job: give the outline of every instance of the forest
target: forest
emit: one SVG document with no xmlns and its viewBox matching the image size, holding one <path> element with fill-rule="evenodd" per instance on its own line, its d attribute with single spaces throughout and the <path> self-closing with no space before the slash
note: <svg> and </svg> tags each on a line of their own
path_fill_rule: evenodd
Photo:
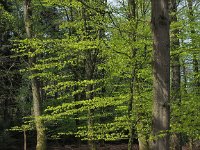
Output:
<svg viewBox="0 0 200 150">
<path fill-rule="evenodd" d="M 0 127 L 0 150 L 137 150 L 200 150 L 200 10 L 200 0 L 194 0 L 0 0 Z"/>
</svg>

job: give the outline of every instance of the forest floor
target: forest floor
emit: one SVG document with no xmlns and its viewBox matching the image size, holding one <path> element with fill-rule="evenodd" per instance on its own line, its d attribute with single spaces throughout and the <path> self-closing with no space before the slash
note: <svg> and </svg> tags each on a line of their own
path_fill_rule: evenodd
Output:
<svg viewBox="0 0 200 150">
<path fill-rule="evenodd" d="M 67 145 L 63 146 L 55 145 L 49 145 L 47 148 L 47 150 L 89 150 L 89 149 L 88 145 L 84 144 L 86 145 L 82 145 L 78 147 L 75 145 Z M 106 144 L 103 146 L 97 146 L 97 150 L 126 150 L 128 149 L 127 144 L 123 143 L 121 144 Z M 8 147 L 4 148 L 0 147 L 0 150 L 21 150 L 24 149 L 20 146 L 19 148 L 17 145 L 13 146 L 15 145 Z M 132 148 L 132 150 L 139 150 L 139 148 L 137 144 L 134 144 Z M 184 146 L 183 145 L 182 150 L 190 150 L 189 146 Z M 35 147 L 28 147 L 27 150 L 35 150 Z M 193 150 L 200 150 L 200 146 L 196 147 L 194 147 Z"/>
<path fill-rule="evenodd" d="M 52 146 L 48 147 L 48 150 L 89 150 L 89 149 L 88 145 L 82 145 L 79 147 L 78 147 L 75 145 L 66 145 L 64 146 Z M 97 146 L 97 150 L 126 150 L 128 149 L 127 144 L 106 144 L 106 145 L 99 147 L 101 146 Z M 139 150 L 138 144 L 134 144 L 132 150 Z M 189 146 L 184 146 L 183 145 L 182 150 L 190 150 Z M 200 147 L 196 148 L 192 149 L 195 150 L 200 150 L 199 148 L 200 148 Z"/>
<path fill-rule="evenodd" d="M 82 145 L 79 147 L 78 147 L 75 145 L 65 145 L 64 147 L 58 146 L 52 146 L 47 149 L 50 150 L 89 150 L 89 149 L 88 145 Z M 106 144 L 106 145 L 99 147 L 101 146 L 97 146 L 97 150 L 127 150 L 127 144 Z M 139 150 L 138 145 L 136 144 L 134 145 L 133 146 L 133 150 Z"/>
</svg>

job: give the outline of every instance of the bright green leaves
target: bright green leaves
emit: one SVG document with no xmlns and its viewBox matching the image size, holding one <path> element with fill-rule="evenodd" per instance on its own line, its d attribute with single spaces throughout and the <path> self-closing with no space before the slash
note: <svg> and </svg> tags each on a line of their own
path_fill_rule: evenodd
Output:
<svg viewBox="0 0 200 150">
<path fill-rule="evenodd" d="M 43 0 L 41 1 L 44 6 L 57 6 L 60 7 L 58 6 L 63 7 L 69 6 L 67 7 L 81 8 L 82 5 L 81 2 L 80 2 L 76 0 Z"/>
</svg>

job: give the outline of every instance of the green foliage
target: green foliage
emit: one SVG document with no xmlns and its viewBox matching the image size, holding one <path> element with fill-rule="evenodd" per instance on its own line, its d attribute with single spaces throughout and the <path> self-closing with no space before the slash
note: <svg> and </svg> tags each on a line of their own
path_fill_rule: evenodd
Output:
<svg viewBox="0 0 200 150">
<path fill-rule="evenodd" d="M 15 58 L 20 58 L 23 63 L 21 70 L 21 74 L 23 78 L 21 87 L 18 91 L 18 107 L 22 108 L 21 115 L 30 115 L 31 104 L 30 99 L 31 99 L 29 79 L 35 78 L 39 79 L 43 104 L 42 108 L 43 114 L 41 117 L 45 123 L 48 137 L 57 139 L 65 135 L 73 135 L 87 141 L 90 136 L 95 140 L 100 140 L 113 141 L 130 138 L 129 131 L 132 124 L 134 131 L 134 137 L 138 138 L 139 134 L 151 139 L 156 138 L 150 136 L 151 132 L 152 92 L 152 41 L 150 23 L 150 1 L 138 1 L 136 8 L 138 16 L 134 19 L 129 19 L 127 11 L 127 4 L 120 3 L 116 6 L 110 6 L 100 1 L 87 1 L 84 3 L 77 0 L 67 0 L 63 1 L 57 0 L 35 0 L 32 1 L 33 13 L 32 21 L 33 25 L 33 38 L 29 39 L 23 38 L 24 32 L 22 29 L 17 32 L 20 36 L 13 40 L 13 49 L 15 53 Z M 199 94 L 199 87 L 193 86 L 200 78 L 199 72 L 194 72 L 193 55 L 199 62 L 199 13 L 196 5 L 195 8 L 194 22 L 189 21 L 188 11 L 186 7 L 181 7 L 178 13 L 178 22 L 171 24 L 171 32 L 178 29 L 177 35 L 171 34 L 171 37 L 178 36 L 181 45 L 170 52 L 173 57 L 177 53 L 180 57 L 181 65 L 182 85 L 186 84 L 186 87 L 182 86 L 181 100 L 180 104 L 173 102 L 170 105 L 172 109 L 171 122 L 171 132 L 182 133 L 187 136 L 195 139 L 199 139 L 199 104 L 198 100 Z M 4 26 L 12 26 L 16 25 L 15 15 L 8 13 L 0 5 L 0 19 L 2 23 L 0 29 Z M 12 130 L 18 131 L 33 129 L 34 127 L 25 121 L 23 125 L 12 128 Z M 130 86 L 134 81 L 133 103 L 131 112 L 128 111 L 131 94 Z M 89 118 L 93 120 L 92 131 L 90 131 L 87 123 Z M 30 66 L 27 58 L 36 58 L 36 63 Z M 88 67 L 92 73 L 88 76 L 87 72 Z M 185 66 L 186 74 L 182 71 Z M 23 28 L 19 23 L 18 28 Z M 92 98 L 86 98 L 89 94 Z M 190 32 L 193 28 L 195 32 Z M 18 2 L 21 8 L 21 2 Z M 88 116 L 90 110 L 92 113 Z M 163 136 L 163 133 L 157 136 Z"/>
</svg>

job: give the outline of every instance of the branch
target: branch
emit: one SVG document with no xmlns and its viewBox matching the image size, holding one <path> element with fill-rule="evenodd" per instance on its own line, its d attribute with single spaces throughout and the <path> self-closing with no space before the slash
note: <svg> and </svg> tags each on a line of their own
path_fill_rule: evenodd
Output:
<svg viewBox="0 0 200 150">
<path fill-rule="evenodd" d="M 111 12 L 104 10 L 100 9 L 97 7 L 95 8 L 89 5 L 82 0 L 76 0 L 79 2 L 83 5 L 86 6 L 86 7 L 91 9 L 101 14 L 102 14 L 109 13 L 107 14 L 111 13 Z"/>
</svg>

